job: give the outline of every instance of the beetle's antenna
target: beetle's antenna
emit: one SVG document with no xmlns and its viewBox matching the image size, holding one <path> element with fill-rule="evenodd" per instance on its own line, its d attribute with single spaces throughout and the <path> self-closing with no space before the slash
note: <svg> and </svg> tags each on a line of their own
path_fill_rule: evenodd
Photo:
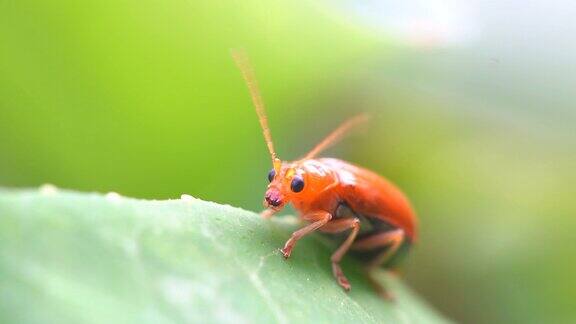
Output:
<svg viewBox="0 0 576 324">
<path fill-rule="evenodd" d="M 365 114 L 360 114 L 349 119 L 344 122 L 337 128 L 326 137 L 318 144 L 307 154 L 305 155 L 303 159 L 309 159 L 313 158 L 326 149 L 341 139 L 348 132 L 354 127 L 367 121 L 369 116 Z"/>
<path fill-rule="evenodd" d="M 232 56 L 242 75 L 247 85 L 254 105 L 257 113 L 267 146 L 270 153 L 276 174 L 279 174 L 280 168 L 280 162 L 275 151 L 269 126 L 264 104 L 262 99 L 254 72 L 247 55 L 244 50 L 232 50 L 231 52 Z"/>
</svg>

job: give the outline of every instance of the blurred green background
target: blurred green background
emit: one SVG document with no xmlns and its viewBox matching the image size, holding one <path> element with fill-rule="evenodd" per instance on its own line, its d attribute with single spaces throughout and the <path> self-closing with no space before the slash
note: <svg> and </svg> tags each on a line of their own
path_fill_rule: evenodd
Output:
<svg viewBox="0 0 576 324">
<path fill-rule="evenodd" d="M 355 134 L 327 153 L 373 169 L 399 184 L 412 200 L 421 218 L 422 238 L 406 268 L 407 282 L 450 318 L 466 323 L 561 323 L 576 320 L 576 282 L 572 277 L 576 269 L 576 207 L 573 184 L 576 180 L 576 81 L 575 4 L 569 1 L 475 1 L 453 2 L 423 1 L 266 1 L 66 1 L 0 0 L 0 185 L 12 187 L 37 186 L 44 183 L 86 191 L 115 191 L 128 196 L 159 199 L 179 197 L 182 193 L 259 211 L 270 162 L 246 88 L 230 56 L 230 48 L 246 48 L 253 62 L 268 110 L 272 132 L 281 158 L 294 159 L 304 153 L 342 120 L 359 112 L 369 112 L 373 118 L 366 130 Z"/>
</svg>

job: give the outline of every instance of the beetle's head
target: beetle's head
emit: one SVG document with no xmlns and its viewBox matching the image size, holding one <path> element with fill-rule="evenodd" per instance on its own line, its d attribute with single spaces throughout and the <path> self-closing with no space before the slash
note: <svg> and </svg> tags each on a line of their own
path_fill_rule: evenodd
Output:
<svg viewBox="0 0 576 324">
<path fill-rule="evenodd" d="M 268 174 L 268 179 L 270 183 L 267 188 L 265 195 L 264 204 L 265 207 L 277 210 L 280 209 L 289 202 L 292 195 L 292 193 L 297 193 L 302 191 L 304 187 L 304 180 L 301 172 L 297 172 L 297 169 L 286 163 L 280 165 L 280 167 L 276 167 L 270 170 Z"/>
<path fill-rule="evenodd" d="M 264 206 L 273 209 L 278 210 L 285 206 L 288 202 L 293 202 L 298 209 L 300 203 L 315 200 L 316 196 L 323 191 L 323 189 L 333 182 L 330 172 L 320 163 L 316 160 L 302 160 L 297 162 L 281 163 L 280 166 L 269 171 L 268 176 L 270 183 L 267 188 L 264 201 Z"/>
</svg>

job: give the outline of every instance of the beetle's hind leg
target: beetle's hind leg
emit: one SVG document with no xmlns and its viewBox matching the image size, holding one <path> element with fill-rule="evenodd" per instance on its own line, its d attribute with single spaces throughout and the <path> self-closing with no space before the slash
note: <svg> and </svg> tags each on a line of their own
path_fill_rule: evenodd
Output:
<svg viewBox="0 0 576 324">
<path fill-rule="evenodd" d="M 401 229 L 396 229 L 389 231 L 371 235 L 367 237 L 363 238 L 356 242 L 350 248 L 355 251 L 368 251 L 383 248 L 387 248 L 375 257 L 367 266 L 368 278 L 371 283 L 379 295 L 385 299 L 389 300 L 394 297 L 373 277 L 374 270 L 389 261 L 391 257 L 395 255 L 405 239 L 405 232 Z"/>
<path fill-rule="evenodd" d="M 352 245 L 357 235 L 360 228 L 360 219 L 353 217 L 355 218 L 344 218 L 333 220 L 329 222 L 319 229 L 320 231 L 328 233 L 338 233 L 352 228 L 352 230 L 348 237 L 334 253 L 331 258 L 332 264 L 333 274 L 339 285 L 347 291 L 351 290 L 351 286 L 348 280 L 344 274 L 340 266 L 340 261 Z"/>
</svg>

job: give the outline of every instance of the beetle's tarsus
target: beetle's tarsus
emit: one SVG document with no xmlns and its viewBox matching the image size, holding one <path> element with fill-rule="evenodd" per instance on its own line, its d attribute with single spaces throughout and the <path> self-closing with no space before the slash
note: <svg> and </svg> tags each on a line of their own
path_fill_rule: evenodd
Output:
<svg viewBox="0 0 576 324">
<path fill-rule="evenodd" d="M 284 258 L 284 259 L 288 259 L 290 257 L 292 250 L 292 248 L 286 248 L 286 247 L 279 250 L 281 251 Z"/>
<path fill-rule="evenodd" d="M 351 286 L 347 279 L 345 278 L 341 278 L 339 279 L 338 280 L 338 284 L 347 292 L 349 292 L 351 290 Z"/>
<path fill-rule="evenodd" d="M 351 286 L 348 280 L 344 274 L 341 268 L 338 263 L 334 263 L 332 264 L 333 274 L 336 279 L 338 284 L 347 292 L 351 290 Z"/>
</svg>

